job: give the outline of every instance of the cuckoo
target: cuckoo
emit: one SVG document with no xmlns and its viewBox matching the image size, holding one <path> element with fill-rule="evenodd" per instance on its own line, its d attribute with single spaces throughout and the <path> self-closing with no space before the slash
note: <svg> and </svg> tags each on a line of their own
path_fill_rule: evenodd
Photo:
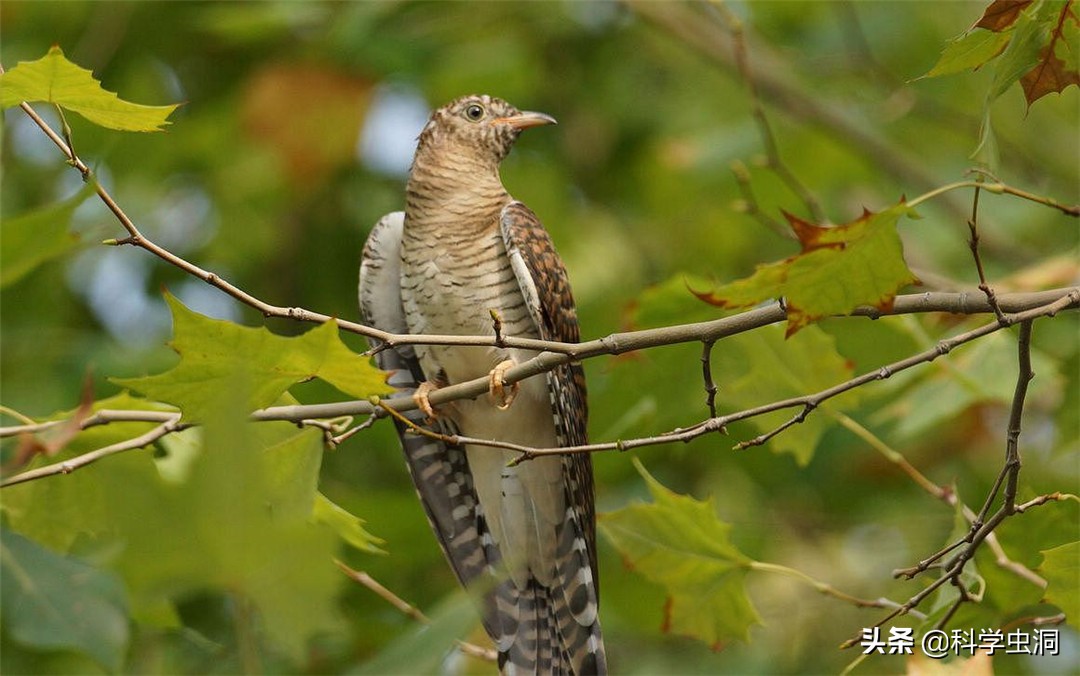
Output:
<svg viewBox="0 0 1080 676">
<path fill-rule="evenodd" d="M 556 123 L 548 114 L 520 111 L 499 98 L 467 95 L 435 111 L 421 133 L 407 184 L 405 211 L 385 215 L 371 231 L 362 255 L 359 292 L 362 315 L 369 325 L 394 333 L 494 336 L 496 319 L 503 335 L 567 342 L 580 340 L 576 311 L 564 265 L 535 213 L 507 193 L 498 170 L 522 129 Z M 606 662 L 599 622 L 592 467 L 588 454 L 546 455 L 509 467 L 513 454 L 491 446 L 450 444 L 414 433 L 399 421 L 398 431 L 411 477 L 439 543 L 460 582 L 480 599 L 481 620 L 498 649 L 500 668 L 506 673 L 553 674 L 605 673 Z M 508 367 L 536 356 L 532 350 L 490 346 L 415 345 L 382 349 L 375 357 L 401 396 L 413 396 L 420 406 L 407 414 L 412 423 L 475 439 L 506 441 L 538 449 L 585 444 L 587 414 L 584 375 L 580 364 L 569 364 L 505 388 L 502 377 Z M 482 377 L 491 378 L 489 397 L 451 402 L 432 412 L 427 396 L 433 389 Z"/>
</svg>

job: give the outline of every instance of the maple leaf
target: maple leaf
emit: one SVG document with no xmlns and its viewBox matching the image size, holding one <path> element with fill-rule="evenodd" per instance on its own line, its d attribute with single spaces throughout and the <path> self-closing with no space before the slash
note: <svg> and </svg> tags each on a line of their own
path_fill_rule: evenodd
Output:
<svg viewBox="0 0 1080 676">
<path fill-rule="evenodd" d="M 1000 32 L 1009 28 L 1015 23 L 1023 9 L 1030 5 L 1033 0 L 994 0 L 986 9 L 981 17 L 972 28 L 984 28 L 996 32 Z"/>
<path fill-rule="evenodd" d="M 1070 53 L 1070 47 L 1078 43 L 1080 22 L 1072 7 L 1072 0 L 1062 6 L 1055 26 L 1050 35 L 1049 42 L 1040 49 L 1037 65 L 1021 77 L 1021 83 L 1029 106 L 1046 94 L 1062 92 L 1069 85 L 1080 85 L 1080 72 L 1077 68 L 1077 55 Z M 1071 56 L 1071 64 L 1064 59 Z"/>
<path fill-rule="evenodd" d="M 846 224 L 825 227 L 808 222 L 784 212 L 802 247 L 801 253 L 781 261 L 760 265 L 750 277 L 719 286 L 710 292 L 691 291 L 699 298 L 711 304 L 728 308 L 747 307 L 772 298 L 784 297 L 788 312 L 787 335 L 791 335 L 807 324 L 827 316 L 845 314 L 862 305 L 870 305 L 888 311 L 898 289 L 917 280 L 904 261 L 896 224 L 901 216 L 918 217 L 902 200 L 898 204 L 875 214 L 866 210 L 858 219 Z"/>
</svg>

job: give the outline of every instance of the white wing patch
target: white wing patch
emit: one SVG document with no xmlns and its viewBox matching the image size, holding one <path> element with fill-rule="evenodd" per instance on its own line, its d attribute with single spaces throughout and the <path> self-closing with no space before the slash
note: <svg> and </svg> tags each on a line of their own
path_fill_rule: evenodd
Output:
<svg viewBox="0 0 1080 676">
<path fill-rule="evenodd" d="M 524 258 L 519 249 L 510 242 L 504 230 L 504 239 L 507 243 L 507 252 L 510 258 L 511 266 L 522 292 L 526 305 L 533 320 L 537 327 L 542 326 L 542 314 L 540 297 L 534 280 Z"/>
</svg>

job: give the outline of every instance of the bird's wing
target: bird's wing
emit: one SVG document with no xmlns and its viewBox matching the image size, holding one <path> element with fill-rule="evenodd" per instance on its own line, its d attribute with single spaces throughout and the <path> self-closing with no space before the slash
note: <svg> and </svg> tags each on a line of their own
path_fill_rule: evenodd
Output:
<svg viewBox="0 0 1080 676">
<path fill-rule="evenodd" d="M 395 422 L 412 479 L 429 521 L 450 564 L 462 584 L 467 587 L 480 576 L 491 570 L 487 560 L 498 555 L 482 544 L 486 530 L 463 448 L 446 444 L 436 439 L 407 432 L 407 427 L 399 421 Z M 401 297 L 401 243 L 404 220 L 404 212 L 393 212 L 380 219 L 369 235 L 362 254 L 359 288 L 360 309 L 365 323 L 381 330 L 403 334 L 408 332 Z M 387 382 L 397 390 L 396 396 L 411 396 L 425 377 L 412 346 L 398 346 L 375 353 L 379 368 L 390 372 Z M 413 410 L 402 414 L 418 427 L 430 427 L 421 411 Z M 439 418 L 438 431 L 449 434 L 454 433 L 447 418 Z M 371 341 L 374 348 L 379 341 Z"/>
<path fill-rule="evenodd" d="M 559 533 L 556 556 L 559 590 L 543 590 L 553 596 L 555 620 L 575 673 L 604 671 L 605 663 L 597 616 L 599 585 L 596 556 L 592 464 L 588 454 L 563 455 L 567 513 Z M 576 311 L 565 267 L 555 250 L 551 239 L 535 214 L 523 204 L 515 201 L 505 207 L 501 215 L 501 230 L 508 257 L 541 339 L 565 342 L 579 342 L 579 330 Z M 587 444 L 587 411 L 584 373 L 580 364 L 566 364 L 547 374 L 558 443 L 562 447 Z"/>
</svg>

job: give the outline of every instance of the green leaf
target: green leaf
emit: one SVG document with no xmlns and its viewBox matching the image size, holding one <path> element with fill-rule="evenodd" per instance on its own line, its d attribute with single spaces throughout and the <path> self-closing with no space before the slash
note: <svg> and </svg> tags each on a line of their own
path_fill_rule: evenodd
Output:
<svg viewBox="0 0 1080 676">
<path fill-rule="evenodd" d="M 139 378 L 111 379 L 117 384 L 137 391 L 150 398 L 174 404 L 183 410 L 185 420 L 205 420 L 212 412 L 211 398 L 206 395 L 228 386 L 239 378 L 245 381 L 251 398 L 244 406 L 248 412 L 271 405 L 293 384 L 317 377 L 333 385 L 346 394 L 359 398 L 386 393 L 385 374 L 377 369 L 367 360 L 352 352 L 341 342 L 336 324 L 328 322 L 300 336 L 290 338 L 274 335 L 264 328 L 251 328 L 201 315 L 190 310 L 169 293 L 165 296 L 173 314 L 174 338 L 169 344 L 182 358 L 177 365 L 165 373 Z"/>
<path fill-rule="evenodd" d="M 997 64 L 987 101 L 991 102 L 995 100 L 1023 76 L 1038 64 L 1040 51 L 1049 42 L 1050 28 L 1045 22 L 1029 16 L 1028 12 L 1022 12 L 1012 31 L 1012 38 Z"/>
<path fill-rule="evenodd" d="M 213 404 L 213 415 L 207 419 L 198 456 L 192 460 L 185 479 L 180 485 L 162 480 L 140 482 L 109 494 L 107 511 L 124 546 L 117 565 L 130 587 L 133 603 L 145 613 L 199 591 L 215 590 L 249 603 L 270 644 L 294 660 L 302 658 L 309 638 L 337 627 L 336 596 L 344 580 L 332 563 L 337 544 L 332 534 L 311 521 L 322 448 L 318 430 L 300 430 L 288 423 L 246 423 L 243 403 L 250 399 L 239 380 L 207 395 Z"/>
<path fill-rule="evenodd" d="M 29 482 L 4 489 L 0 506 L 14 529 L 53 550 L 68 552 L 79 534 L 103 535 L 114 527 L 107 512 L 106 497 L 113 492 L 123 493 L 130 486 L 159 480 L 151 452 L 136 450 L 111 457 L 66 476 Z M 78 455 L 136 437 L 152 429 L 158 423 L 148 422 L 113 422 L 107 425 L 94 426 L 78 433 L 56 456 L 49 458 L 38 456 L 24 469 L 32 469 L 42 465 L 69 459 Z M 90 410 L 173 411 L 171 407 L 135 398 L 124 393 L 95 402 Z M 36 421 L 66 420 L 74 415 L 76 411 L 63 411 Z"/>
<path fill-rule="evenodd" d="M 891 403 L 874 416 L 874 421 L 895 420 L 898 437 L 915 440 L 942 423 L 957 424 L 962 418 L 960 414 L 974 405 L 987 402 L 1005 403 L 1010 402 L 1015 390 L 1017 342 L 1014 334 L 999 332 L 952 352 L 947 365 L 939 364 L 915 375 L 915 379 L 903 395 L 895 397 Z M 1064 386 L 1063 378 L 1052 359 L 1038 349 L 1032 349 L 1032 363 L 1038 377 L 1031 382 L 1029 396 L 1033 400 L 1058 400 Z"/>
<path fill-rule="evenodd" d="M 59 46 L 53 46 L 45 56 L 35 61 L 18 63 L 14 68 L 0 75 L 0 102 L 5 109 L 26 102 L 46 101 L 77 113 L 100 126 L 123 131 L 158 131 L 168 124 L 167 117 L 180 105 L 152 106 L 131 103 L 121 99 L 114 93 L 103 89 L 90 71 L 82 68 L 67 60 Z"/>
<path fill-rule="evenodd" d="M 652 504 L 637 504 L 612 512 L 600 515 L 598 525 L 604 534 L 620 552 L 631 569 L 665 588 L 669 596 L 665 609 L 664 630 L 693 637 L 716 649 L 733 638 L 748 641 L 750 625 L 761 622 L 746 593 L 744 581 L 751 560 L 740 552 L 729 540 L 730 525 L 717 519 L 712 501 L 704 502 L 674 493 L 655 480 L 635 457 L 634 464 L 646 482 L 654 500 Z"/>
<path fill-rule="evenodd" d="M 336 504 L 321 493 L 317 493 L 314 508 L 314 518 L 316 522 L 328 526 L 343 540 L 352 546 L 362 551 L 373 554 L 383 554 L 387 553 L 379 546 L 385 541 L 371 534 L 363 527 L 364 521 Z"/>
<path fill-rule="evenodd" d="M 786 339 L 780 326 L 768 326 L 748 334 L 740 334 L 726 339 L 718 345 L 714 359 L 714 377 L 724 385 L 718 391 L 717 400 L 728 410 L 741 410 L 823 390 L 850 379 L 853 375 L 853 368 L 850 362 L 837 352 L 834 338 L 813 325 Z M 795 428 L 780 434 L 768 442 L 768 447 L 775 453 L 790 453 L 800 465 L 807 465 L 821 439 L 833 422 L 826 411 L 847 409 L 857 401 L 858 393 L 852 390 L 829 401 Z M 799 412 L 798 407 L 751 418 L 750 424 L 761 433 L 773 430 Z"/>
<path fill-rule="evenodd" d="M 0 289 L 17 281 L 48 261 L 58 258 L 81 245 L 80 238 L 69 230 L 72 214 L 87 198 L 94 194 L 94 185 L 88 184 L 70 198 L 44 208 L 3 221 L 2 233 L 3 245 L 0 249 Z"/>
<path fill-rule="evenodd" d="M 955 73 L 969 69 L 977 69 L 1000 54 L 1005 49 L 1012 37 L 1011 31 L 997 32 L 976 28 L 953 39 L 945 47 L 936 64 L 920 78 L 936 77 Z"/>
<path fill-rule="evenodd" d="M 119 671 L 129 640 L 129 627 L 123 585 L 116 576 L 75 559 L 58 555 L 22 536 L 5 528 L 0 531 L 0 605 L 6 632 L 12 639 L 27 646 L 44 650 L 73 649 L 87 654 L 111 671 Z"/>
<path fill-rule="evenodd" d="M 902 202 L 879 213 L 865 212 L 860 218 L 847 224 L 828 227 L 812 224 L 787 213 L 787 218 L 803 247 L 802 253 L 779 262 L 759 266 L 752 277 L 719 286 L 710 292 L 696 293 L 702 300 L 721 307 L 746 307 L 770 299 L 784 297 L 789 314 L 787 334 L 791 335 L 809 323 L 827 316 L 845 314 L 862 305 L 870 305 L 884 310 L 890 308 L 897 290 L 917 280 L 904 261 L 902 245 L 895 226 L 901 216 L 917 218 L 915 211 Z"/>
<path fill-rule="evenodd" d="M 1064 612 L 1070 623 L 1074 624 L 1080 620 L 1080 540 L 1042 551 L 1044 559 L 1039 571 L 1047 581 L 1046 601 L 1055 605 Z"/>
</svg>

